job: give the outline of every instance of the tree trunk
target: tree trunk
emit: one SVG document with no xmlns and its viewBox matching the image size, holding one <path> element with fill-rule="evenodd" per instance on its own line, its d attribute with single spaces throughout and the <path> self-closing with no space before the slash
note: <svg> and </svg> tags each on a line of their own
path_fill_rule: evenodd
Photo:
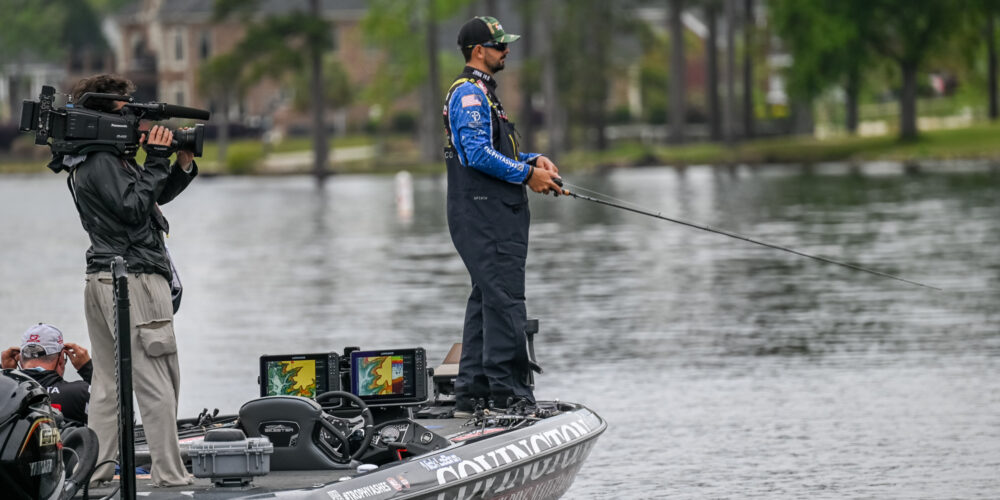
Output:
<svg viewBox="0 0 1000 500">
<path fill-rule="evenodd" d="M 313 135 L 314 165 L 313 172 L 318 186 L 322 187 L 328 174 L 327 167 L 329 159 L 329 141 L 324 118 L 325 110 L 325 96 L 323 84 L 322 51 L 317 47 L 310 47 L 310 91 L 311 95 Z M 319 0 L 310 0 L 310 12 L 316 19 L 320 19 L 322 15 Z"/>
<path fill-rule="evenodd" d="M 671 44 L 670 55 L 670 84 L 669 93 L 670 107 L 669 111 L 670 119 L 670 134 L 671 142 L 678 144 L 682 143 L 684 139 L 684 127 L 686 115 L 685 100 L 685 90 L 686 83 L 684 53 L 684 29 L 682 19 L 684 4 L 683 0 L 669 0 L 669 27 Z"/>
<path fill-rule="evenodd" d="M 594 75 L 594 98 L 591 104 L 593 124 L 596 130 L 596 146 L 599 151 L 604 151 L 609 147 L 606 130 L 608 121 L 607 104 L 610 85 L 610 76 L 606 68 L 610 67 L 610 58 L 611 40 L 610 33 L 614 32 L 614 28 L 607 25 L 613 21 L 613 11 L 610 2 L 595 1 L 596 12 L 591 21 L 590 30 L 593 40 L 593 60 L 596 68 L 600 68 Z"/>
<path fill-rule="evenodd" d="M 987 16 L 986 27 L 986 39 L 988 54 L 988 84 L 989 108 L 989 117 L 991 121 L 995 121 L 1000 113 L 998 109 L 997 74 L 997 58 L 995 36 L 995 15 L 990 11 Z"/>
<path fill-rule="evenodd" d="M 706 2 L 705 10 L 706 22 L 708 31 L 706 43 L 707 81 L 706 95 L 707 100 L 709 132 L 711 140 L 718 141 L 722 138 L 720 122 L 720 106 L 718 89 L 719 83 L 718 65 L 717 58 L 718 54 L 717 41 L 718 37 L 717 28 L 717 5 L 714 0 Z"/>
<path fill-rule="evenodd" d="M 9 117 L 10 124 L 19 121 L 20 105 L 19 99 L 25 98 L 18 93 L 18 85 L 17 81 L 20 70 L 19 67 L 8 75 L 2 75 L 5 77 L 8 90 L 7 101 L 8 109 L 11 110 Z"/>
<path fill-rule="evenodd" d="M 542 72 L 542 83 L 545 105 L 545 121 L 549 140 L 547 156 L 555 157 L 566 150 L 566 128 L 565 117 L 559 105 L 557 74 L 558 72 L 552 69 L 558 67 L 558 62 L 555 55 L 555 39 L 556 35 L 554 27 L 548 27 L 540 39 L 543 44 L 541 51 L 544 62 L 543 67 L 549 69 Z M 555 0 L 542 0 L 542 13 L 541 18 L 552 20 L 556 12 Z"/>
<path fill-rule="evenodd" d="M 421 158 L 424 163 L 431 163 L 438 160 L 443 148 L 440 130 L 441 124 L 441 106 L 438 86 L 440 81 L 437 54 L 437 31 L 434 8 L 434 0 L 426 0 L 425 21 L 426 44 L 425 48 L 428 58 L 428 77 L 423 89 L 421 103 L 421 116 L 419 122 L 418 140 L 421 146 Z"/>
<path fill-rule="evenodd" d="M 532 100 L 536 89 L 531 76 L 522 64 L 521 79 L 521 93 L 522 97 L 521 110 L 519 114 L 519 127 L 522 140 L 521 151 L 531 152 L 535 151 L 535 129 L 533 117 L 534 113 Z M 533 57 L 534 23 L 535 16 L 534 0 L 521 0 L 521 17 L 524 24 L 523 30 L 525 35 L 519 41 L 522 55 L 521 59 L 527 63 Z"/>
<path fill-rule="evenodd" d="M 900 139 L 904 141 L 915 140 L 918 134 L 916 117 L 917 71 L 917 63 L 910 61 L 904 61 L 900 63 L 900 67 L 903 79 L 902 90 L 900 97 Z"/>
<path fill-rule="evenodd" d="M 735 55 L 734 26 L 735 16 L 733 10 L 733 2 L 736 0 L 726 0 L 724 3 L 724 12 L 726 36 L 725 87 L 725 105 L 723 109 L 723 126 L 724 138 L 727 145 L 732 145 L 735 140 L 735 118 L 733 112 L 735 105 Z"/>
<path fill-rule="evenodd" d="M 848 134 L 856 136 L 859 122 L 859 106 L 860 78 L 859 69 L 855 69 L 849 73 L 845 88 L 846 121 L 845 126 Z"/>
<path fill-rule="evenodd" d="M 791 133 L 795 135 L 810 135 L 814 134 L 814 124 L 812 104 L 811 100 L 807 98 L 797 98 L 792 102 L 791 109 Z"/>
<path fill-rule="evenodd" d="M 223 94 L 221 101 L 220 117 L 218 127 L 217 137 L 218 147 L 218 160 L 221 168 L 225 169 L 227 165 L 227 153 L 229 138 L 229 95 Z"/>
<path fill-rule="evenodd" d="M 753 0 L 745 0 L 745 17 L 743 25 L 744 35 L 743 60 L 743 125 L 744 137 L 750 140 L 754 135 L 754 112 L 753 95 L 754 85 L 752 60 L 753 46 L 753 32 L 755 24 L 753 9 Z"/>
</svg>

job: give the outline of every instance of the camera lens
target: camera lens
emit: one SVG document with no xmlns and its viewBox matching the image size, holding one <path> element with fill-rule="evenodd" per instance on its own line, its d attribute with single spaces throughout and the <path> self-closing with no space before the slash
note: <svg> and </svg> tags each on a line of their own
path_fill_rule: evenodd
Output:
<svg viewBox="0 0 1000 500">
<path fill-rule="evenodd" d="M 184 150 L 193 152 L 195 157 L 202 157 L 204 137 L 204 124 L 196 124 L 193 128 L 185 129 L 181 129 L 174 132 L 174 145 L 177 150 Z"/>
</svg>

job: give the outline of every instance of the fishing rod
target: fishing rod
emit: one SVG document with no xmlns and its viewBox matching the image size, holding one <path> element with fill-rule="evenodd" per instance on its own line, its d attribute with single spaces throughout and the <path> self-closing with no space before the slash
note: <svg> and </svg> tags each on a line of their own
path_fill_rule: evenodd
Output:
<svg viewBox="0 0 1000 500">
<path fill-rule="evenodd" d="M 907 283 L 913 285 L 938 291 L 943 291 L 940 288 L 879 271 L 870 269 L 856 265 L 802 252 L 791 248 L 767 242 L 739 234 L 691 222 L 665 216 L 661 214 L 608 201 L 577 193 L 566 189 L 562 189 L 562 194 L 578 199 L 628 211 L 714 233 L 745 241 L 770 248 L 783 251 L 822 262 L 832 264 Z M 561 178 L 553 178 L 554 182 L 562 188 L 563 182 Z"/>
</svg>

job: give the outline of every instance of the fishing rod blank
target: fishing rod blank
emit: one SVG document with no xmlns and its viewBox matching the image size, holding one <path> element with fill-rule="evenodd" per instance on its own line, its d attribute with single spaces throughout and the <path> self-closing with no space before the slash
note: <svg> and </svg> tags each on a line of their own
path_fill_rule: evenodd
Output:
<svg viewBox="0 0 1000 500">
<path fill-rule="evenodd" d="M 563 188 L 562 194 L 575 198 L 624 210 L 718 234 L 745 241 L 770 248 L 783 251 L 822 262 L 832 264 L 875 275 L 942 292 L 940 288 L 928 285 L 883 272 L 870 269 L 856 265 L 806 253 L 787 247 L 770 243 L 739 234 L 691 222 L 665 216 L 642 209 L 634 208 L 570 191 Z M 562 187 L 564 182 L 559 178 L 553 178 L 554 182 Z"/>
</svg>

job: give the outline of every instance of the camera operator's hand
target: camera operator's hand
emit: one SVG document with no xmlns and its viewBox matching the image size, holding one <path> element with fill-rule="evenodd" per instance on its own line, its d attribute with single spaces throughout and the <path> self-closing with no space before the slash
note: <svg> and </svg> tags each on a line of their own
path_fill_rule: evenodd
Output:
<svg viewBox="0 0 1000 500">
<path fill-rule="evenodd" d="M 163 157 L 168 157 L 171 153 L 170 149 L 173 138 L 173 132 L 164 126 L 156 125 L 140 139 L 140 144 L 142 144 L 148 155 Z"/>
<path fill-rule="evenodd" d="M 193 161 L 194 155 L 191 151 L 179 150 L 177 153 L 177 163 L 183 170 L 188 171 L 191 169 L 191 165 Z"/>
<path fill-rule="evenodd" d="M 192 151 L 182 150 L 177 150 L 177 164 L 180 168 L 186 172 L 190 171 L 192 163 L 194 159 L 194 154 Z M 186 130 L 189 128 L 185 128 L 181 130 Z"/>
</svg>

